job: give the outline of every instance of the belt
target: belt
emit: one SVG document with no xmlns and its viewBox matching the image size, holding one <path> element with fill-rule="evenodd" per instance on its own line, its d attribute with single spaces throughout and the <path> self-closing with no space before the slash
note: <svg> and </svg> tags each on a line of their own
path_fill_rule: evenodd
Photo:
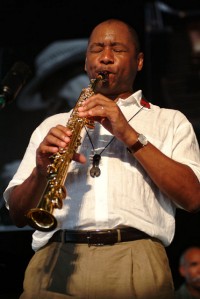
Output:
<svg viewBox="0 0 200 299">
<path fill-rule="evenodd" d="M 131 228 L 126 228 L 113 229 L 103 230 L 88 231 L 80 230 L 60 230 L 56 231 L 52 237 L 50 238 L 49 242 L 75 243 L 85 244 L 92 245 L 100 246 L 101 245 L 112 245 L 116 243 L 123 242 L 132 241 L 142 239 L 147 239 L 151 238 L 149 235 L 135 228 Z"/>
</svg>

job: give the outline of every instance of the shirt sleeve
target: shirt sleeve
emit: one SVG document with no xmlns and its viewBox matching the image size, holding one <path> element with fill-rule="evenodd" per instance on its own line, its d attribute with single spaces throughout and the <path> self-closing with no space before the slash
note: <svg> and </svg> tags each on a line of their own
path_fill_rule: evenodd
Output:
<svg viewBox="0 0 200 299">
<path fill-rule="evenodd" d="M 5 202 L 7 208 L 9 208 L 9 196 L 11 191 L 13 187 L 22 183 L 27 178 L 28 178 L 32 171 L 36 165 L 36 151 L 39 145 L 42 141 L 50 129 L 58 124 L 66 125 L 66 121 L 70 114 L 65 113 L 61 113 L 49 117 L 42 122 L 33 132 L 30 138 L 30 140 L 28 146 L 17 170 L 15 174 L 9 183 L 3 194 Z"/>
<path fill-rule="evenodd" d="M 178 122 L 180 123 L 179 124 L 176 128 L 175 133 L 174 131 L 173 146 L 172 159 L 173 159 L 179 162 L 187 165 L 193 170 L 199 181 L 200 181 L 200 151 L 198 141 L 192 125 L 188 120 L 181 112 L 177 112 L 177 117 L 182 120 Z"/>
<path fill-rule="evenodd" d="M 24 155 L 20 164 L 15 174 L 9 183 L 3 194 L 7 208 L 9 208 L 9 203 L 8 203 L 10 192 L 12 191 L 13 187 L 18 185 L 22 183 L 31 173 L 36 164 L 35 161 L 35 156 L 36 150 L 41 139 L 40 136 L 38 127 L 33 133 L 30 139 L 30 141 Z"/>
</svg>

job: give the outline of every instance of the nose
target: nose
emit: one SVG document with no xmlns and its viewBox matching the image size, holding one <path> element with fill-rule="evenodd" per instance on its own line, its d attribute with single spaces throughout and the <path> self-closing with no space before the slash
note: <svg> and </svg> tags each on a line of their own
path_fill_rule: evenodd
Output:
<svg viewBox="0 0 200 299">
<path fill-rule="evenodd" d="M 113 52 L 110 48 L 106 48 L 106 46 L 102 52 L 101 51 L 100 62 L 106 64 L 110 64 L 114 63 L 114 56 Z"/>
</svg>

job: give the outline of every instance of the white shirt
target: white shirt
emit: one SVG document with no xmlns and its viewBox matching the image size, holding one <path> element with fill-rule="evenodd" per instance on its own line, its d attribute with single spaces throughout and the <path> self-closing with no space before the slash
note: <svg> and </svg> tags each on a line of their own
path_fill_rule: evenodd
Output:
<svg viewBox="0 0 200 299">
<path fill-rule="evenodd" d="M 90 230 L 109 229 L 121 226 L 128 226 L 137 228 L 162 241 L 165 246 L 169 245 L 174 237 L 175 227 L 175 213 L 176 205 L 158 189 L 135 158 L 128 153 L 124 144 L 115 139 L 111 143 L 102 153 L 100 163 L 101 175 L 95 178 L 91 177 L 89 173 L 92 165 L 91 161 L 94 151 L 84 128 L 81 133 L 82 137 L 81 144 L 78 150 L 87 157 L 87 164 L 81 164 L 72 160 L 70 164 L 65 183 L 69 195 L 63 202 L 63 209 L 54 209 L 54 215 L 59 223 L 56 229 L 69 229 Z M 142 91 L 140 90 L 125 100 L 119 99 L 117 104 L 128 120 L 132 118 L 130 123 L 136 131 L 145 135 L 149 141 L 167 156 L 189 166 L 200 180 L 200 156 L 198 143 L 192 125 L 182 113 L 176 110 L 166 109 L 150 104 L 150 109 L 141 106 Z M 16 173 L 3 194 L 7 205 L 9 209 L 9 194 L 12 187 L 22 183 L 30 174 L 35 166 L 35 151 L 51 127 L 59 124 L 66 125 L 71 113 L 61 113 L 45 119 L 33 133 L 23 159 Z M 110 141 L 113 136 L 97 122 L 94 130 L 88 130 L 96 153 L 100 153 Z M 46 244 L 55 231 L 48 232 L 34 231 L 32 249 L 37 250 Z"/>
</svg>

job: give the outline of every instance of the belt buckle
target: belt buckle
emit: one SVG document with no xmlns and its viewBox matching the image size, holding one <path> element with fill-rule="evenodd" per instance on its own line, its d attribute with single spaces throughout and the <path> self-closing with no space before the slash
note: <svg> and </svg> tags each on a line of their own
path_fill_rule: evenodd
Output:
<svg viewBox="0 0 200 299">
<path fill-rule="evenodd" d="M 121 235 L 119 238 L 120 231 L 118 232 L 117 230 L 116 241 L 113 241 L 113 239 L 110 243 L 108 240 L 108 239 L 104 242 L 101 241 L 97 242 L 96 239 L 98 240 L 99 239 L 98 236 L 98 230 L 96 231 L 97 235 L 95 235 L 95 232 L 87 231 L 87 242 L 89 247 L 92 246 L 99 246 L 110 245 L 114 245 L 116 243 L 121 241 Z M 101 232 L 99 232 L 99 236 L 101 236 Z M 110 230 L 108 230 L 107 233 L 110 233 Z M 94 243 L 93 238 L 94 236 L 95 241 Z"/>
<path fill-rule="evenodd" d="M 88 247 L 93 246 L 103 246 L 106 244 L 102 243 L 97 243 L 92 241 L 92 235 L 94 234 L 89 231 L 87 231 L 87 239 Z"/>
</svg>

